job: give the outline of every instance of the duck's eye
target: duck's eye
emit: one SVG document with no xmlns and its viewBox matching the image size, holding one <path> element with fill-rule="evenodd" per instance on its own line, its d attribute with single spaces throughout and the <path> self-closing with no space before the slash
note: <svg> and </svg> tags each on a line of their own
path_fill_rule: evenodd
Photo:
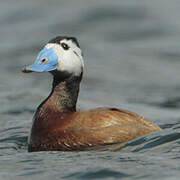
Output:
<svg viewBox="0 0 180 180">
<path fill-rule="evenodd" d="M 64 50 L 68 50 L 69 48 L 69 46 L 65 43 L 61 43 L 61 47 L 62 46 Z"/>
<path fill-rule="evenodd" d="M 47 58 L 43 58 L 41 61 L 41 64 L 45 64 L 48 60 Z"/>
</svg>

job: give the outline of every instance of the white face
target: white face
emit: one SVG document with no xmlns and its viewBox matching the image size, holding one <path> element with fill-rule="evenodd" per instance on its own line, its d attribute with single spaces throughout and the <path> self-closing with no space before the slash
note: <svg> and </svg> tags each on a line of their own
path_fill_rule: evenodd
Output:
<svg viewBox="0 0 180 180">
<path fill-rule="evenodd" d="M 58 62 L 57 69 L 59 71 L 66 71 L 73 74 L 77 76 L 79 76 L 83 70 L 84 66 L 84 63 L 81 50 L 81 49 L 71 40 L 64 39 L 60 41 L 60 44 L 53 43 L 49 43 L 44 47 L 48 49 L 52 48 L 54 49 L 54 53 L 56 54 L 58 58 Z"/>
</svg>

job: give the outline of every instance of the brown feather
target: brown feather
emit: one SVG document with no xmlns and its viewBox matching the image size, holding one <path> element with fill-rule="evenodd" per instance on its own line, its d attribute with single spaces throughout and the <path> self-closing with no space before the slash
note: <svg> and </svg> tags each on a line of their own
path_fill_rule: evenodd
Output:
<svg viewBox="0 0 180 180">
<path fill-rule="evenodd" d="M 55 150 L 69 151 L 72 150 L 83 150 L 89 147 L 94 146 L 100 145 L 105 143 L 109 143 L 120 142 L 122 143 L 139 136 L 141 136 L 161 129 L 158 126 L 149 121 L 142 116 L 130 111 L 126 110 L 111 108 L 97 108 L 97 109 L 68 113 L 57 113 L 49 111 L 47 116 L 46 114 L 46 123 L 41 124 L 36 122 L 42 122 L 37 120 L 32 129 L 31 138 L 31 142 L 29 147 L 29 151 Z"/>
</svg>

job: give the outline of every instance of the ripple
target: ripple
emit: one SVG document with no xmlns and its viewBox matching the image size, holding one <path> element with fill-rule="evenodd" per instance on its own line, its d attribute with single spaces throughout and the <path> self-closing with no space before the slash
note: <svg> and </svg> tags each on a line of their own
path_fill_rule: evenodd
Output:
<svg viewBox="0 0 180 180">
<path fill-rule="evenodd" d="M 18 151 L 22 150 L 26 150 L 27 148 L 27 137 L 28 139 L 27 134 L 28 134 L 26 130 L 25 131 L 24 127 L 10 127 L 12 128 L 8 128 L 1 131 L 0 134 L 1 138 L 0 139 L 0 147 L 1 151 L 3 149 L 8 149 L 8 150 L 12 149 Z"/>
<path fill-rule="evenodd" d="M 169 145 L 167 144 L 178 142 L 176 141 L 180 139 L 180 133 L 172 130 L 166 130 L 168 131 L 163 130 L 165 131 L 161 131 L 146 135 L 146 136 L 139 137 L 130 141 L 126 143 L 122 146 L 118 148 L 118 147 L 113 150 L 116 151 L 123 151 L 138 152 L 142 152 L 149 151 L 155 149 L 157 150 L 158 148 L 161 149 L 161 146 L 164 145 L 165 145 L 169 147 L 166 149 L 165 147 L 164 150 L 166 153 L 168 148 L 170 148 L 171 150 L 171 146 L 168 146 Z"/>
<path fill-rule="evenodd" d="M 120 178 L 130 177 L 131 175 L 124 173 L 108 169 L 100 169 L 102 170 L 97 170 L 89 172 L 84 173 L 82 172 L 77 172 L 64 177 L 65 178 L 73 178 L 84 179 L 82 180 L 87 179 L 100 179 L 111 178 L 115 178 L 122 179 Z"/>
<path fill-rule="evenodd" d="M 174 140 L 180 139 L 180 133 L 172 133 L 167 135 L 156 137 L 155 139 L 154 137 L 152 143 L 150 139 L 149 141 L 151 142 L 146 143 L 143 147 L 137 148 L 134 150 L 133 151 L 133 152 L 137 152 L 143 150 L 148 149 L 159 146 L 160 145 L 171 142 L 172 141 L 176 141 Z"/>
</svg>

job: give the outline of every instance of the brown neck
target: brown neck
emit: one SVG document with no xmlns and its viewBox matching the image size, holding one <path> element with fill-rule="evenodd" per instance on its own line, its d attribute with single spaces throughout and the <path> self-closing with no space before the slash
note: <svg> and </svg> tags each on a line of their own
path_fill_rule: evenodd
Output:
<svg viewBox="0 0 180 180">
<path fill-rule="evenodd" d="M 64 78 L 60 75 L 55 74 L 54 77 L 53 83 L 52 90 L 50 94 L 45 101 L 42 102 L 38 109 L 38 111 L 44 110 L 47 108 L 57 112 L 71 112 L 76 111 L 76 104 L 78 96 L 80 83 L 82 78 L 82 73 L 80 76 L 76 76 L 70 75 L 68 77 Z"/>
</svg>

